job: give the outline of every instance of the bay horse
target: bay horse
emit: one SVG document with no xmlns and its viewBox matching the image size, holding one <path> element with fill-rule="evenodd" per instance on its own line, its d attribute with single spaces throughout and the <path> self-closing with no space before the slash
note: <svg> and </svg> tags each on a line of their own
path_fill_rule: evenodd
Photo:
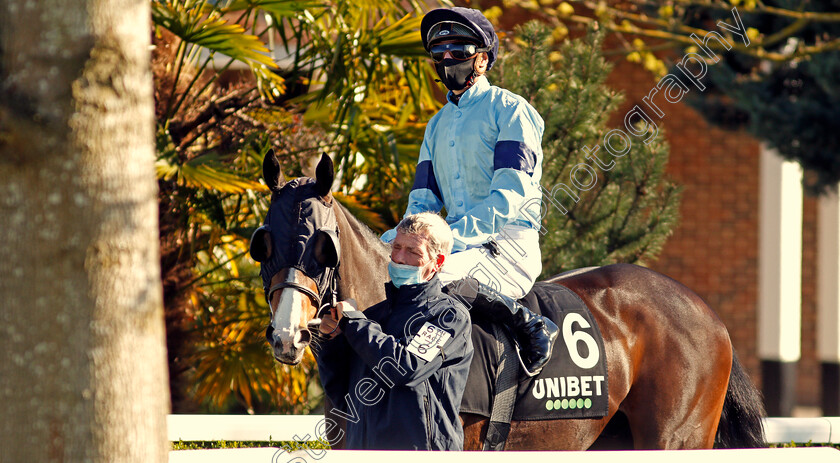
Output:
<svg viewBox="0 0 840 463">
<path fill-rule="evenodd" d="M 716 315 L 697 294 L 675 280 L 651 270 L 630 264 L 614 264 L 561 275 L 548 280 L 576 292 L 592 312 L 604 339 L 607 365 L 609 402 L 607 416 L 600 419 L 573 419 L 512 422 L 505 450 L 585 450 L 590 448 L 685 449 L 748 447 L 764 447 L 764 436 L 761 419 L 764 413 L 760 394 L 736 359 L 727 330 Z M 361 309 L 384 299 L 390 248 L 335 200 L 329 192 L 334 179 L 333 163 L 325 154 L 318 165 L 315 179 L 301 178 L 285 184 L 273 152 L 265 157 L 262 176 L 272 192 L 272 231 L 257 231 L 251 241 L 251 255 L 262 264 L 264 281 L 271 310 L 271 322 L 266 334 L 277 362 L 294 365 L 300 362 L 305 348 L 318 341 L 308 327 L 332 287 L 338 291 L 331 299 L 355 299 Z M 326 266 L 338 267 L 333 277 L 315 280 L 318 266 L 272 269 L 266 277 L 266 261 L 272 252 L 272 240 L 284 240 L 275 229 L 308 230 L 312 237 L 298 247 L 297 263 L 306 255 Z M 461 413 L 467 450 L 481 450 L 489 421 L 487 417 Z M 339 233 L 311 232 L 324 224 L 305 222 L 313 219 L 304 213 L 301 201 L 335 226 Z M 285 214 L 290 223 L 276 222 L 281 207 L 294 212 Z M 278 203 L 297 200 L 297 206 Z"/>
</svg>

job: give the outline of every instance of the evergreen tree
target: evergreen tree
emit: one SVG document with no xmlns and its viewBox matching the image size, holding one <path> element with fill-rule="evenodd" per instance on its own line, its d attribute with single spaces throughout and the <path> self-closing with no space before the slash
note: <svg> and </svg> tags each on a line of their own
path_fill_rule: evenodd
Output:
<svg viewBox="0 0 840 463">
<path fill-rule="evenodd" d="M 735 48 L 728 52 L 720 51 L 722 58 L 719 63 L 708 67 L 708 89 L 703 92 L 693 92 L 686 100 L 712 123 L 731 130 L 745 128 L 754 136 L 777 150 L 785 158 L 800 162 L 809 173 L 805 178 L 806 186 L 813 192 L 820 192 L 840 181 L 840 140 L 836 136 L 840 127 L 840 51 L 828 51 L 803 58 L 794 56 L 798 50 L 810 43 L 823 44 L 840 36 L 840 23 L 778 16 L 763 12 L 743 12 L 743 22 L 756 30 L 754 36 L 771 37 L 785 31 L 795 31 L 768 49 L 790 59 L 770 59 L 742 54 Z M 838 0 L 810 1 L 808 7 L 815 14 L 836 14 L 840 5 Z M 696 13 L 695 25 L 705 27 L 726 16 L 726 12 L 701 10 Z M 799 2 L 783 0 L 766 2 L 767 6 L 794 8 Z"/>
<path fill-rule="evenodd" d="M 611 68 L 600 52 L 603 35 L 590 30 L 584 38 L 564 41 L 557 50 L 548 28 L 536 20 L 516 28 L 515 43 L 509 43 L 500 63 L 499 85 L 523 96 L 535 107 L 545 120 L 543 175 L 542 236 L 543 274 L 548 275 L 575 268 L 621 262 L 643 264 L 654 260 L 678 221 L 680 188 L 666 178 L 664 171 L 669 152 L 660 126 L 658 134 L 644 129 L 643 119 L 630 117 L 631 127 L 607 127 L 608 119 L 622 101 L 622 96 L 604 85 Z"/>
<path fill-rule="evenodd" d="M 696 39 L 713 30 L 721 33 L 727 44 L 712 40 L 703 46 L 723 59 L 708 59 L 703 92 L 689 92 L 683 101 L 693 106 L 711 123 L 730 130 L 746 129 L 754 136 L 776 149 L 787 159 L 797 161 L 806 169 L 805 184 L 813 192 L 821 192 L 834 187 L 840 179 L 840 143 L 835 136 L 840 119 L 840 85 L 840 0 L 718 0 L 712 1 L 672 0 L 661 2 L 630 0 L 619 2 L 568 2 L 564 0 L 504 0 L 503 8 L 495 7 L 497 16 L 514 7 L 524 9 L 561 32 L 568 31 L 567 25 L 594 24 L 618 37 L 616 53 L 625 53 L 629 61 L 638 62 L 660 78 L 667 73 L 666 61 L 682 58 L 686 52 L 700 52 Z M 674 46 L 682 49 L 675 55 L 662 52 Z M 730 26 L 721 30 L 719 21 Z"/>
</svg>

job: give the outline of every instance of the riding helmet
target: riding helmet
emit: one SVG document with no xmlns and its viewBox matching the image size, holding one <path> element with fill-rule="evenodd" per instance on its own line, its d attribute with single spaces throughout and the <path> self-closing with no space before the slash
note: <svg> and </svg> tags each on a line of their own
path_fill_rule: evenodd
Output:
<svg viewBox="0 0 840 463">
<path fill-rule="evenodd" d="M 498 54 L 499 40 L 491 23 L 479 10 L 459 7 L 441 8 L 430 11 L 423 18 L 421 22 L 421 37 L 424 48 L 429 51 L 432 44 L 442 40 L 460 39 L 472 42 L 483 48 L 489 48 L 487 69 L 492 68 Z"/>
</svg>

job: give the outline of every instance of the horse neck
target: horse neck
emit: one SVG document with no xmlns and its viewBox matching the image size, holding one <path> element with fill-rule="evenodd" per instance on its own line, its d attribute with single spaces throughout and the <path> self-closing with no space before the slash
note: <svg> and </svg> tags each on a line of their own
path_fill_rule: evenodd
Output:
<svg viewBox="0 0 840 463">
<path fill-rule="evenodd" d="M 339 270 L 339 292 L 341 299 L 356 299 L 359 309 L 363 310 L 385 299 L 384 283 L 388 280 L 387 266 L 390 259 L 388 246 L 381 242 L 377 235 L 366 226 L 360 222 L 346 209 L 336 201 L 336 215 L 339 232 L 339 238 L 341 249 L 341 264 Z"/>
</svg>

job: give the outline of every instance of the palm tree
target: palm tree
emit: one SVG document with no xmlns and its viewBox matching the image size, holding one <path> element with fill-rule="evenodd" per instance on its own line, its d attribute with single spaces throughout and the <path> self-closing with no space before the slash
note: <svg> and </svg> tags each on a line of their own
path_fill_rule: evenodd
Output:
<svg viewBox="0 0 840 463">
<path fill-rule="evenodd" d="M 264 185 L 257 182 L 263 154 L 274 148 L 287 174 L 307 174 L 308 158 L 326 151 L 334 156 L 342 170 L 341 193 L 335 196 L 352 209 L 365 213 L 374 228 L 384 229 L 385 223 L 370 207 L 392 221 L 405 207 L 400 201 L 409 186 L 425 120 L 439 107 L 432 97 L 432 81 L 416 31 L 425 5 L 387 0 L 234 0 L 221 2 L 154 0 L 152 6 L 155 35 L 154 68 L 157 127 L 157 168 L 159 184 L 161 262 L 164 285 L 173 411 L 196 411 L 202 404 L 213 410 L 230 410 L 302 412 L 310 402 L 307 381 L 314 363 L 310 358 L 301 371 L 276 366 L 265 350 L 261 332 L 268 314 L 255 266 L 246 255 L 249 236 L 268 208 Z M 265 43 L 277 43 L 271 51 Z"/>
</svg>

